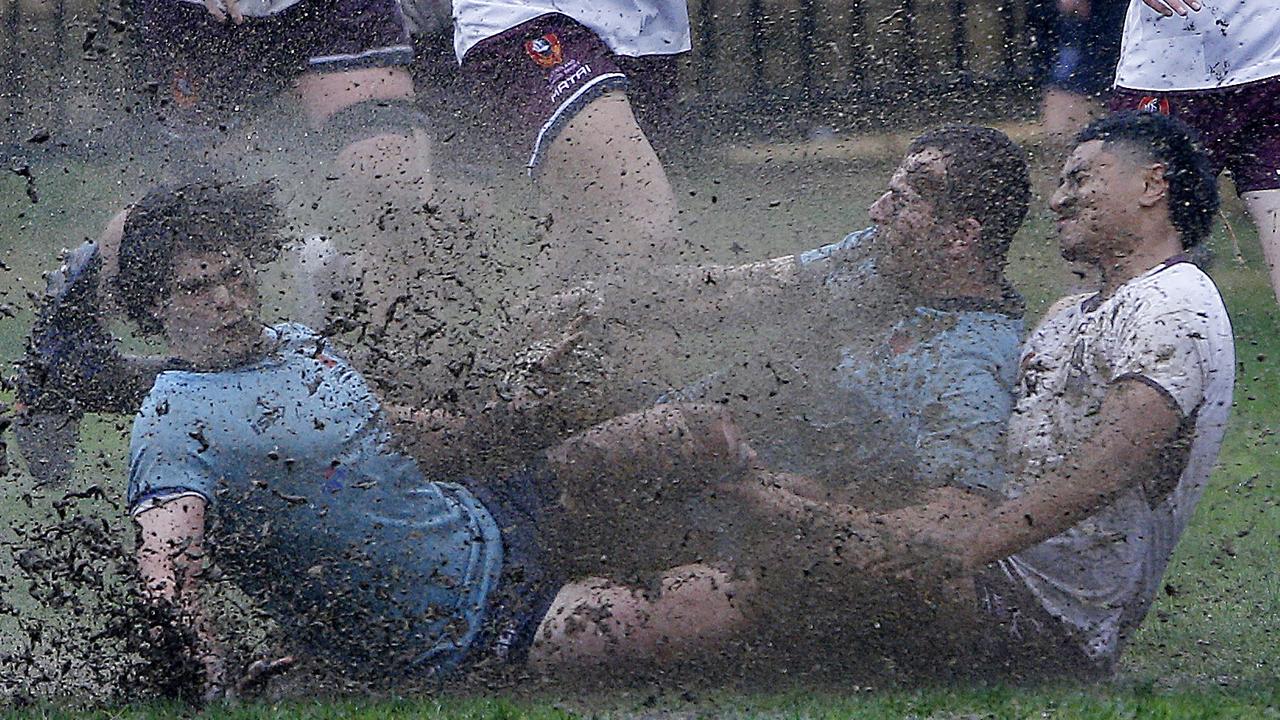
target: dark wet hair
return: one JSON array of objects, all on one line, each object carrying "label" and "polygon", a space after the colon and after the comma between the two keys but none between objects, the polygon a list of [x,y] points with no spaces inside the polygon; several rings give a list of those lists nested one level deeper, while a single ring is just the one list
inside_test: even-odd
[{"label": "dark wet hair", "polygon": [[1077,145],[1098,139],[1106,144],[1120,144],[1143,153],[1153,160],[1166,165],[1165,178],[1168,183],[1168,203],[1171,222],[1180,234],[1184,248],[1192,248],[1208,236],[1220,202],[1216,179],[1210,168],[1208,157],[1200,147],[1195,132],[1179,120],[1162,114],[1140,111],[1127,111],[1094,120],[1076,136]]},{"label": "dark wet hair", "polygon": [[1002,132],[991,128],[971,125],[951,125],[929,131],[914,139],[908,150],[909,155],[933,148],[946,153],[945,198],[955,216],[976,219],[981,224],[984,255],[1000,267],[1004,266],[1013,236],[1021,226],[1028,211],[1030,196],[1029,172],[1025,152]]},{"label": "dark wet hair", "polygon": [[165,187],[153,190],[129,210],[123,231],[119,256],[119,271],[115,279],[119,296],[128,315],[145,332],[154,333],[162,330],[152,311],[169,297],[174,258],[183,253],[217,251],[234,248],[243,252],[254,262],[268,262],[278,256],[282,245],[280,212],[271,200],[269,187],[264,185],[248,187],[213,181],[204,181],[176,187]]}]

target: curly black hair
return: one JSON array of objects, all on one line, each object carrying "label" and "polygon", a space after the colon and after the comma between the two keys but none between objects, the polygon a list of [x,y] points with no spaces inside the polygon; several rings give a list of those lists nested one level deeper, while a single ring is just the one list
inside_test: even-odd
[{"label": "curly black hair", "polygon": [[945,199],[956,216],[977,219],[982,227],[983,250],[986,257],[1000,267],[1004,266],[1013,236],[1021,226],[1028,211],[1030,196],[1029,172],[1025,152],[1002,132],[991,128],[972,125],[951,125],[928,131],[913,140],[908,150],[908,155],[935,148],[947,155],[945,171]]},{"label": "curly black hair", "polygon": [[1195,132],[1180,120],[1157,113],[1141,111],[1126,111],[1094,120],[1076,136],[1076,144],[1099,140],[1108,145],[1117,144],[1142,153],[1154,161],[1164,164],[1166,168],[1164,176],[1168,183],[1168,204],[1171,223],[1180,233],[1184,249],[1190,249],[1206,238],[1210,232],[1220,201],[1216,180],[1205,152],[1200,146]]},{"label": "curly black hair", "polygon": [[129,210],[123,231],[115,283],[125,311],[145,333],[158,333],[162,329],[152,312],[169,298],[174,257],[181,253],[239,249],[254,263],[269,262],[277,257],[283,245],[281,214],[271,200],[270,186],[262,185],[247,187],[216,181],[204,181],[181,186],[155,188]]}]

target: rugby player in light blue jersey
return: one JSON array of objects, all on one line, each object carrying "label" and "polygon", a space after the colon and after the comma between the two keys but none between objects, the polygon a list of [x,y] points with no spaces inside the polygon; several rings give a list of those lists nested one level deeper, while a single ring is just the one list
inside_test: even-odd
[{"label": "rugby player in light blue jersey", "polygon": [[997,130],[972,126],[952,126],[928,132],[913,141],[887,189],[869,209],[876,225],[814,250],[743,266],[700,270],[698,294],[681,309],[709,329],[752,338],[751,351],[671,396],[684,401],[710,401],[726,406],[768,468],[804,475],[822,487],[823,496],[885,510],[918,502],[921,493],[943,488],[996,491],[1002,486],[1001,449],[1012,402],[1022,328],[1022,301],[1003,274],[1010,242],[1025,217],[1030,192],[1024,152]]},{"label": "rugby player in light blue jersey", "polygon": [[[555,601],[560,609],[539,640],[547,662],[603,662],[610,659],[670,657],[682,641],[691,652],[715,651],[714,639],[740,615],[732,596],[733,580],[715,568],[660,563],[628,527],[649,527],[654,517],[633,515],[600,537],[599,555],[631,553],[664,591],[658,598],[596,579],[567,585],[560,569],[554,531],[562,502],[584,508],[587,516],[607,513],[618,483],[645,476],[655,490],[695,486],[680,479],[745,469],[730,430],[697,408],[663,409],[615,421],[532,457],[529,466],[479,481],[431,482],[393,441],[385,413],[363,379],[315,332],[296,324],[262,325],[254,263],[278,242],[274,209],[259,192],[212,185],[154,191],[133,209],[124,228],[117,284],[124,310],[145,330],[161,332],[187,369],[160,372],[135,419],[130,448],[128,506],[140,530],[138,560],[145,596],[175,612],[179,627],[192,631],[208,696],[218,696],[231,684],[215,632],[199,600],[207,551],[215,553],[221,570],[273,615],[299,647],[355,671],[435,676],[488,660],[523,661]],[[574,619],[603,606],[615,609],[613,616]],[[292,662],[284,658],[255,668],[278,671]],[[457,473],[445,452],[437,474]],[[477,434],[494,434],[495,425],[481,418]]]}]

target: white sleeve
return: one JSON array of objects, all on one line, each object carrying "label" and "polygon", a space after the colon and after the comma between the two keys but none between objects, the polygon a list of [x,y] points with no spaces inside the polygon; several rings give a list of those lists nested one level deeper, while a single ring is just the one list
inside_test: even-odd
[{"label": "white sleeve", "polygon": [[1164,392],[1177,406],[1185,417],[1194,414],[1203,401],[1208,378],[1210,324],[1205,314],[1194,312],[1184,306],[1145,312],[1137,312],[1131,317],[1118,323],[1111,337],[1114,344],[1109,353],[1113,382],[1128,378],[1138,379]]}]

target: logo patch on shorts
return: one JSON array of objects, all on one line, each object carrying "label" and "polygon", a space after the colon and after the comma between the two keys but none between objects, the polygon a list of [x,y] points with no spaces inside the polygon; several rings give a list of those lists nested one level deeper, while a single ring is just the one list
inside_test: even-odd
[{"label": "logo patch on shorts", "polygon": [[561,64],[563,60],[562,46],[558,37],[555,33],[548,32],[543,36],[527,40],[524,45],[526,52],[540,67],[551,68]]},{"label": "logo patch on shorts", "polygon": [[1171,114],[1171,108],[1168,99],[1155,96],[1143,96],[1139,102],[1137,107],[1138,111],[1162,114],[1167,116]]},{"label": "logo patch on shorts", "polygon": [[182,109],[191,109],[199,104],[200,96],[200,80],[184,70],[180,69],[174,72],[171,84],[171,92],[172,100],[176,106]]}]

